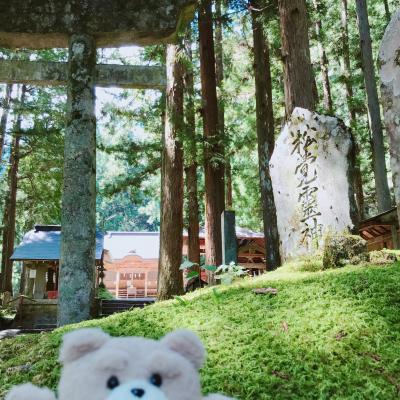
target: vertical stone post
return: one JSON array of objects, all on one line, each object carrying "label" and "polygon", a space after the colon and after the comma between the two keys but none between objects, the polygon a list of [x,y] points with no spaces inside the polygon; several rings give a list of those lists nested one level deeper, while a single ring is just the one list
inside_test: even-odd
[{"label": "vertical stone post", "polygon": [[238,251],[235,224],[235,211],[223,211],[221,215],[222,246],[222,254],[223,264],[228,266],[230,262],[237,263],[237,255]]},{"label": "vertical stone post", "polygon": [[67,125],[65,137],[64,168],[64,178],[61,221],[62,227],[58,313],[58,326],[75,323],[89,318],[94,294],[95,272],[95,241],[96,219],[96,155],[95,83],[96,49],[93,38],[85,34],[74,34],[70,37],[69,50],[68,83],[68,108]]},{"label": "vertical stone post", "polygon": [[47,270],[46,267],[42,266],[38,266],[36,270],[36,274],[34,288],[33,298],[38,299],[44,299],[46,290],[46,274]]},{"label": "vertical stone post", "polygon": [[391,226],[391,231],[392,239],[393,249],[397,250],[400,248],[399,243],[399,237],[397,228],[396,224],[395,224]]}]

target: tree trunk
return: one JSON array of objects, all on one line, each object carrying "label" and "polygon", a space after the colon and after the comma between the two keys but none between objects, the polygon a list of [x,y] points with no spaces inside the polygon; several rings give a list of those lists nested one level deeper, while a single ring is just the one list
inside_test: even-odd
[{"label": "tree trunk", "polygon": [[272,97],[272,88],[270,67],[269,46],[268,39],[264,33],[262,20],[260,19],[262,15],[258,10],[263,8],[253,1],[251,4],[251,10],[254,50],[254,68],[256,99],[256,111],[257,131],[259,164],[260,186],[263,214],[266,256],[266,266],[268,270],[275,269],[281,265],[281,259],[279,249],[279,236],[278,232],[276,210],[272,185],[269,168],[269,163],[274,143],[274,127]]},{"label": "tree trunk", "polygon": [[[190,67],[185,68],[184,78],[185,76],[186,105],[185,109],[186,121],[186,139],[188,143],[188,149],[186,155],[187,162],[185,170],[186,180],[186,188],[188,200],[188,260],[200,266],[200,252],[199,229],[199,205],[198,198],[197,159],[196,137],[195,112],[194,95],[195,97],[191,46],[192,44],[191,31],[185,39],[185,49]],[[195,269],[200,273],[200,268]]]},{"label": "tree trunk", "polygon": [[184,126],[183,113],[184,109],[183,104],[183,66],[180,58],[178,45],[167,45],[167,81],[166,108],[164,141],[162,161],[162,181],[160,243],[160,250],[158,280],[158,299],[164,300],[183,293],[183,277],[180,268],[182,261],[183,208],[183,161],[182,138]]},{"label": "tree trunk", "polygon": [[[203,106],[203,127],[205,143],[204,150],[205,185],[206,221],[206,264],[217,266],[222,263],[221,220],[221,214],[224,209],[225,198],[224,193],[224,154],[223,139],[218,128],[218,107],[216,89],[216,79],[211,0],[202,0],[199,9],[199,30],[200,64],[202,94]],[[213,285],[214,281],[213,274],[209,273],[209,283]]]},{"label": "tree trunk", "polygon": [[295,107],[302,107],[314,111],[317,100],[316,86],[311,63],[308,32],[309,24],[305,0],[278,0],[282,48],[282,55],[284,66],[284,81],[285,93],[286,115],[290,116]]},{"label": "tree trunk", "polygon": [[[226,133],[225,130],[225,115],[224,92],[224,83],[223,85],[224,77],[223,52],[223,35],[222,12],[222,0],[215,0],[215,47],[216,69],[216,83],[218,91],[217,93],[218,101],[218,119],[219,133],[221,137],[225,138]],[[231,167],[230,162],[230,153],[227,151],[225,158],[225,196],[226,194],[225,202],[226,208],[232,208],[233,204]]]},{"label": "tree trunk", "polygon": [[322,23],[319,14],[319,0],[313,0],[314,7],[316,12],[318,16],[317,20],[315,24],[316,34],[318,42],[318,47],[320,59],[320,64],[322,76],[323,92],[323,101],[325,112],[329,114],[333,114],[333,104],[332,100],[328,66],[329,64],[325,49],[323,45],[322,28]]},{"label": "tree trunk", "polygon": [[10,106],[11,95],[13,86],[12,84],[7,84],[6,87],[6,93],[2,103],[2,107],[3,111],[0,122],[0,162],[2,159],[4,143],[4,142],[7,126],[9,112]]},{"label": "tree trunk", "polygon": [[346,92],[346,97],[348,108],[350,120],[350,124],[352,128],[356,117],[354,108],[352,104],[353,98],[353,90],[351,78],[352,79],[349,47],[348,20],[348,9],[347,0],[342,0],[341,19],[341,28],[342,26],[341,35],[342,50],[343,60],[343,74]]},{"label": "tree trunk", "polygon": [[365,85],[366,87],[369,118],[373,144],[372,148],[374,164],[374,171],[378,209],[379,212],[383,212],[391,208],[392,204],[388,184],[385,160],[385,152],[378,94],[375,79],[371,42],[370,29],[368,19],[368,14],[366,0],[356,0],[357,17],[360,36],[360,44]]},{"label": "tree trunk", "polygon": [[[355,127],[356,117],[356,113],[353,104],[353,93],[352,78],[350,56],[349,45],[348,22],[348,7],[347,0],[342,0],[341,17],[341,26],[342,28],[341,33],[342,53],[343,59],[342,66],[343,80],[345,85],[346,95],[346,99],[348,108],[350,125],[352,129]],[[355,137],[354,136],[355,146],[355,157],[354,184],[356,196],[356,200],[359,213],[360,220],[363,220],[365,216],[364,207],[364,198],[362,176],[359,161],[359,154],[360,150]]]},{"label": "tree trunk", "polygon": [[62,231],[60,268],[59,277],[58,324],[62,325],[79,322],[90,318],[94,297],[95,282],[96,198],[96,129],[95,106],[95,84],[96,50],[95,41],[91,36],[84,34],[75,34],[70,37],[69,50],[68,81],[68,110],[65,137],[64,160],[64,175],[61,220]]},{"label": "tree trunk", "polygon": [[24,107],[26,92],[26,86],[23,84],[21,91],[20,100],[16,114],[16,120],[14,126],[9,163],[8,178],[8,191],[4,207],[3,228],[3,234],[2,269],[2,284],[1,286],[2,292],[13,292],[12,281],[13,262],[10,259],[13,253],[14,247],[16,224],[16,204],[18,184],[18,173],[20,156],[19,155],[21,133],[22,113],[22,108]]},{"label": "tree trunk", "polygon": [[385,14],[387,22],[389,23],[391,19],[391,14],[390,12],[388,0],[383,0],[385,10]]},{"label": "tree trunk", "polygon": [[[400,121],[399,117],[400,113],[400,94],[398,88],[399,78],[398,74],[400,47],[399,39],[400,29],[400,13],[398,10],[393,16],[391,21],[387,28],[381,43],[378,62],[380,67],[381,97],[384,115],[384,121],[389,139],[389,145],[391,169],[394,195],[397,209],[398,223],[400,220]],[[394,248],[398,247],[397,228],[394,224],[391,228]]]}]

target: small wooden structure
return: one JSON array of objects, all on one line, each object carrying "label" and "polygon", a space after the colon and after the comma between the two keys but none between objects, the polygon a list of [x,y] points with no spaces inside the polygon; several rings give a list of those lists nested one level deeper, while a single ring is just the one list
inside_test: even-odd
[{"label": "small wooden structure", "polygon": [[[59,266],[61,235],[61,227],[58,225],[36,225],[34,229],[25,234],[23,240],[14,251],[11,260],[22,262],[22,268],[20,288],[20,295],[24,296],[24,301],[19,303],[19,308],[16,322],[20,321],[20,327],[25,328],[45,327],[55,325],[57,320],[57,310]],[[103,267],[103,236],[99,231],[96,235],[96,266],[100,272]]]},{"label": "small wooden structure", "polygon": [[361,236],[367,241],[368,249],[369,251],[380,250],[384,248],[391,249],[399,249],[399,223],[397,214],[397,210],[395,207],[387,211],[365,220],[360,223],[359,231]]}]

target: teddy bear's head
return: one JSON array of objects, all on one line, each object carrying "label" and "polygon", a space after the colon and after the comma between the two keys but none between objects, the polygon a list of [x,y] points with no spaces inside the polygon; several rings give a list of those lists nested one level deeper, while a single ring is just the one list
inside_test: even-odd
[{"label": "teddy bear's head", "polygon": [[113,338],[99,329],[81,329],[65,335],[60,354],[60,360],[63,365],[58,393],[58,400],[197,400],[202,398],[198,371],[202,366],[205,356],[205,351],[202,344],[196,335],[188,331],[180,330],[171,333],[158,341],[137,337]]}]

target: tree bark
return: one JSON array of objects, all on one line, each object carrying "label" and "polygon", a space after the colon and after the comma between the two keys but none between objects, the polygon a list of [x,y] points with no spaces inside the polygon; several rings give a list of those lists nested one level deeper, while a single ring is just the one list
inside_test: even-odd
[{"label": "tree bark", "polygon": [[4,141],[7,127],[9,111],[10,109],[10,104],[11,96],[13,85],[11,84],[7,84],[6,87],[6,91],[5,96],[2,103],[2,107],[3,111],[0,122],[0,161],[2,160]]},{"label": "tree bark", "polygon": [[[220,136],[226,139],[225,122],[224,86],[224,79],[223,48],[223,35],[222,12],[222,0],[215,0],[215,46],[216,68],[216,80],[218,100],[218,123]],[[225,196],[226,194],[225,202],[226,208],[233,208],[232,180],[232,174],[230,160],[230,153],[227,151],[225,158]]]},{"label": "tree bark", "polygon": [[272,96],[272,89],[268,40],[264,32],[262,20],[260,19],[262,15],[259,11],[263,7],[254,1],[251,4],[251,11],[254,49],[254,67],[256,102],[256,114],[258,146],[260,187],[263,212],[263,217],[266,257],[266,266],[268,270],[275,269],[281,265],[281,258],[279,248],[279,238],[275,203],[269,167],[270,158],[274,144],[274,126]]},{"label": "tree bark", "polygon": [[[400,94],[398,89],[399,81],[398,70],[399,72],[399,63],[400,45],[398,39],[400,31],[400,11],[397,11],[393,16],[386,30],[380,46],[379,58],[381,89],[381,97],[384,114],[384,120],[389,140],[389,146],[393,188],[397,210],[398,220],[400,222],[400,121],[399,117],[400,113]],[[393,246],[398,245],[396,226],[392,226]]]},{"label": "tree bark", "polygon": [[[188,63],[190,63],[190,67],[185,68],[184,76],[185,80],[186,104],[185,108],[186,124],[186,139],[188,143],[186,157],[187,161],[185,169],[186,181],[186,188],[188,200],[188,260],[200,266],[200,252],[199,229],[199,205],[198,198],[197,159],[196,134],[195,117],[195,109],[194,98],[195,94],[194,87],[194,79],[192,67],[192,55],[191,46],[192,44],[191,31],[185,39],[185,48],[188,59]],[[200,268],[195,269],[200,273]]]},{"label": "tree bark", "polygon": [[360,45],[365,84],[367,96],[367,102],[369,115],[369,119],[372,136],[372,146],[374,165],[374,173],[376,188],[377,203],[379,212],[383,212],[391,208],[392,204],[388,184],[385,157],[385,152],[378,94],[376,85],[372,51],[370,31],[366,0],[356,0],[357,19],[360,37]]},{"label": "tree bark", "polygon": [[1,271],[2,283],[1,288],[3,292],[8,292],[13,293],[12,281],[13,263],[10,259],[12,255],[14,248],[16,224],[16,204],[18,185],[18,173],[20,157],[20,142],[21,136],[22,108],[24,107],[26,94],[26,87],[24,84],[21,89],[20,101],[18,106],[19,108],[16,113],[16,120],[13,129],[13,134],[9,161],[8,180],[8,191],[4,207],[3,228],[3,242]]},{"label": "tree bark", "polygon": [[[203,131],[205,142],[204,151],[206,221],[206,264],[217,266],[222,263],[221,220],[221,214],[224,209],[225,198],[224,177],[224,154],[223,139],[218,128],[218,107],[216,89],[216,83],[215,60],[212,19],[211,0],[202,0],[199,9],[199,26],[200,66],[203,107]],[[209,272],[209,284],[215,283],[213,274]]]},{"label": "tree bark", "polygon": [[[350,57],[349,44],[348,21],[348,5],[347,0],[342,0],[341,15],[341,25],[342,29],[341,32],[342,54],[343,59],[342,64],[343,81],[344,81],[346,93],[346,99],[348,108],[350,125],[351,129],[355,128],[356,114],[353,104],[353,94],[352,78]],[[364,207],[364,199],[362,175],[359,163],[359,154],[360,150],[355,137],[354,136],[355,146],[355,158],[354,181],[356,199],[360,220],[363,220],[365,216]]]},{"label": "tree bark", "polygon": [[64,165],[64,175],[61,222],[62,228],[59,295],[58,308],[58,324],[62,325],[79,322],[90,317],[94,296],[95,274],[96,201],[96,129],[95,106],[95,88],[96,48],[94,39],[90,36],[85,34],[73,34],[70,39],[69,52],[68,83],[68,105],[67,124],[65,136]]},{"label": "tree bark", "polygon": [[343,61],[343,65],[342,69],[346,92],[346,97],[350,119],[350,123],[352,127],[355,121],[356,116],[354,108],[352,104],[353,98],[353,93],[351,67],[349,45],[348,20],[348,7],[347,0],[342,0],[341,17],[341,28],[342,26],[341,35],[342,51]]},{"label": "tree bark", "polygon": [[327,55],[325,49],[323,45],[322,28],[322,23],[319,14],[319,9],[320,7],[319,0],[313,0],[314,7],[316,12],[318,16],[317,20],[315,24],[316,34],[318,42],[318,47],[320,59],[320,64],[322,76],[323,92],[323,101],[325,112],[329,114],[333,114],[333,102],[332,100],[328,66],[329,64]]},{"label": "tree bark", "polygon": [[305,0],[278,0],[279,13],[280,17],[280,26],[282,46],[282,55],[284,66],[284,83],[285,93],[286,115],[290,116],[295,107],[302,107],[314,111],[317,100],[316,86],[311,63],[308,32],[309,24]]},{"label": "tree bark", "polygon": [[184,125],[183,114],[184,110],[183,103],[183,69],[178,45],[167,45],[167,81],[166,108],[164,141],[162,161],[162,181],[160,243],[160,250],[158,280],[158,299],[164,300],[183,293],[183,277],[180,268],[182,261],[183,210],[183,157],[182,140]]},{"label": "tree bark", "polygon": [[387,22],[389,23],[391,19],[391,14],[390,12],[388,0],[383,0],[385,10],[385,14]]}]

